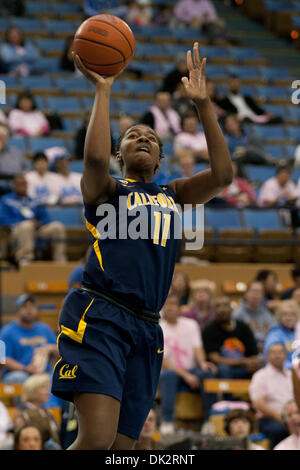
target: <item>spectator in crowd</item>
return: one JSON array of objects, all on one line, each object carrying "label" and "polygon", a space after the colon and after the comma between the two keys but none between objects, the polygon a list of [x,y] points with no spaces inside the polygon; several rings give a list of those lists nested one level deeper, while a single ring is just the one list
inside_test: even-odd
[{"label": "spectator in crowd", "polygon": [[261,108],[257,105],[253,98],[247,95],[243,95],[240,90],[241,83],[239,77],[232,75],[229,80],[229,94],[225,97],[219,102],[219,106],[223,109],[228,113],[237,114],[238,119],[241,121],[249,121],[258,124],[273,124],[282,122],[282,119],[273,115],[273,114],[266,112]]},{"label": "spectator in crowd", "polygon": [[292,365],[293,345],[295,338],[296,326],[300,318],[300,309],[298,304],[293,300],[285,300],[287,301],[282,301],[275,313],[277,324],[272,326],[265,339],[264,352],[265,358],[267,358],[270,347],[275,343],[281,343],[285,348],[287,352],[287,357],[284,365],[286,369],[291,369]]},{"label": "spectator in crowd", "polygon": [[10,111],[8,118],[8,125],[14,135],[18,135],[34,137],[42,136],[48,134],[50,131],[50,126],[48,120],[42,112],[38,110],[32,94],[26,91],[19,94],[15,107],[15,108]]},{"label": "spectator in crowd", "polygon": [[187,305],[188,303],[189,298],[190,294],[190,284],[189,286],[190,281],[188,276],[185,272],[181,271],[176,271],[173,276],[173,278],[170,290],[175,293],[176,293],[180,300],[180,305]]},{"label": "spectator in crowd", "polygon": [[43,437],[41,430],[36,425],[30,424],[26,424],[16,430],[14,438],[14,450],[31,450],[29,451],[38,450],[44,450],[44,446]]},{"label": "spectator in crowd", "polygon": [[17,75],[26,76],[32,73],[39,57],[39,53],[37,49],[29,39],[25,39],[23,32],[18,27],[10,26],[5,33],[3,42],[0,46],[0,68],[2,72],[12,75]]},{"label": "spectator in crowd", "polygon": [[35,200],[31,198],[27,195],[27,183],[24,175],[20,174],[15,176],[14,181],[14,188],[12,192],[3,196],[0,201],[0,225],[9,227],[11,230],[11,239],[12,243],[16,244],[15,253],[16,262],[20,265],[26,264],[34,259],[34,245],[36,237],[56,240],[52,244],[52,256],[55,261],[63,262],[66,261],[65,246],[65,227],[59,222],[50,222],[49,214],[45,206],[41,205]]},{"label": "spectator in crowd", "polygon": [[265,303],[266,307],[272,312],[273,312],[279,307],[280,301],[278,298],[277,292],[278,276],[276,272],[272,270],[266,270],[260,270],[256,275],[255,280],[262,283],[264,287],[264,291]]},{"label": "spectator in crowd", "polygon": [[240,302],[240,303],[233,313],[235,319],[242,321],[249,326],[254,334],[258,349],[261,354],[263,351],[265,338],[271,328],[275,322],[272,314],[266,307],[264,303],[264,288],[262,282],[254,281],[249,284],[244,297]]},{"label": "spectator in crowd", "polygon": [[290,299],[295,289],[300,288],[300,266],[296,266],[291,270],[290,274],[293,281],[294,285],[293,287],[285,290],[281,295],[281,300],[285,300]]},{"label": "spectator in crowd", "polygon": [[[212,364],[206,361],[205,354],[202,343],[201,332],[200,328],[194,320],[182,317],[180,307],[179,299],[176,294],[170,293],[163,308],[163,317],[160,324],[164,334],[164,356],[160,381],[162,420],[160,428],[161,434],[170,434],[174,433],[174,416],[175,400],[177,392],[182,389],[189,391],[191,390],[196,391],[202,388],[202,381],[206,378],[213,378],[217,368]],[[209,415],[209,410],[215,399],[214,395],[206,392],[202,389],[202,395],[204,407],[204,415],[206,420]]]},{"label": "spectator in crowd", "polygon": [[186,76],[187,76],[188,72],[186,58],[186,54],[180,52],[176,58],[175,68],[172,70],[164,77],[162,87],[162,91],[168,92],[171,96],[177,90],[177,86],[181,83],[181,79]]},{"label": "spectator in crowd", "polygon": [[156,412],[154,408],[152,408],[149,413],[147,417],[144,425],[141,432],[140,437],[135,446],[135,450],[162,450],[162,446],[158,442],[153,439],[157,430],[157,419]]},{"label": "spectator in crowd", "polygon": [[256,137],[249,137],[244,131],[242,124],[238,119],[236,114],[229,114],[221,119],[228,147],[233,159],[240,166],[247,164],[265,165],[274,164],[272,156],[267,153],[264,148],[264,143]]},{"label": "spectator in crowd", "polygon": [[285,403],[293,398],[293,389],[291,371],[285,368],[284,365],[286,358],[286,351],[283,345],[279,343],[274,343],[270,348],[268,352],[268,364],[254,374],[251,381],[249,392],[252,404],[257,412],[257,418],[259,418],[259,431],[267,436],[271,441],[272,448],[288,435],[287,430],[282,420],[281,411]]},{"label": "spectator in crowd", "polygon": [[28,172],[24,175],[26,179],[27,183],[27,192],[29,197],[33,199],[37,199],[42,204],[51,205],[56,204],[59,198],[58,188],[59,176],[53,172],[49,171],[49,164],[47,156],[42,152],[37,152],[33,157],[34,170]]},{"label": "spectator in crowd", "polygon": [[23,155],[20,150],[15,147],[8,145],[9,133],[8,127],[4,124],[0,123],[0,176],[4,177],[12,177],[18,174],[26,171],[30,169],[30,162]]},{"label": "spectator in crowd", "polygon": [[229,186],[218,196],[221,198],[230,206],[241,208],[253,205],[255,205],[256,201],[256,197],[254,192],[252,188],[247,179],[243,178],[237,176],[238,172],[238,168],[236,163],[232,161],[233,175],[233,180],[230,186]]},{"label": "spectator in crowd", "polygon": [[211,0],[180,0],[176,5],[174,9],[174,14],[177,21],[180,25],[191,28],[201,29],[209,36],[210,41],[214,42],[218,39],[226,39],[226,29],[223,21],[219,18],[215,7]]},{"label": "spectator in crowd", "polygon": [[209,360],[218,365],[218,374],[220,378],[234,379],[237,378],[249,379],[255,371],[261,367],[262,361],[258,356],[258,351],[253,333],[247,324],[241,321],[235,319],[232,315],[232,309],[229,298],[225,296],[216,298],[214,305],[216,318],[205,327],[203,331],[203,341],[205,350]]},{"label": "spectator in crowd", "polygon": [[275,446],[273,450],[300,450],[300,412],[297,405],[296,401],[294,399],[290,399],[284,406],[282,412],[282,420],[287,427],[290,435],[285,439]]},{"label": "spectator in crowd", "polygon": [[153,24],[159,26],[169,26],[173,15],[173,5],[163,4],[162,5],[158,5],[158,7],[154,13]]},{"label": "spectator in crowd", "polygon": [[61,449],[58,432],[58,428],[55,419],[50,410],[45,407],[45,405],[49,399],[50,391],[50,378],[48,374],[35,374],[26,379],[23,385],[21,404],[14,418],[15,429],[26,424],[36,424],[41,429],[46,450],[57,450]]},{"label": "spectator in crowd", "polygon": [[218,119],[226,115],[226,113],[217,103],[221,100],[220,99],[217,94],[217,91],[215,83],[211,80],[207,79],[206,85],[207,87],[207,92],[210,99],[214,107],[216,115]]},{"label": "spectator in crowd", "polygon": [[80,183],[82,174],[70,171],[69,166],[69,161],[70,157],[67,153],[63,153],[56,156],[54,162],[54,166],[57,172],[58,180],[59,203],[63,205],[67,205],[78,204],[82,203],[82,199],[81,188]]},{"label": "spectator in crowd", "polygon": [[[84,146],[87,129],[90,119],[92,110],[90,109],[85,112],[83,121],[82,125],[77,131],[75,137],[75,148],[74,155],[75,159],[80,160],[84,159]],[[111,154],[114,154],[114,142],[112,136],[111,137]]]},{"label": "spectator in crowd", "polygon": [[129,4],[127,13],[126,18],[127,23],[134,26],[140,26],[140,27],[148,25],[150,23],[152,16],[152,9],[150,6],[150,0],[131,0]]},{"label": "spectator in crowd", "polygon": [[247,411],[243,409],[234,409],[229,412],[225,417],[224,425],[224,429],[228,436],[243,439],[247,439],[248,446],[248,450],[264,450],[264,448],[250,441],[249,436],[254,433],[255,427],[255,422],[251,414]]},{"label": "spectator in crowd", "polygon": [[56,336],[49,326],[43,323],[37,321],[38,311],[35,299],[30,294],[23,294],[17,299],[16,306],[16,320],[9,323],[0,330],[0,339],[5,342],[6,348],[6,362],[2,381],[5,383],[23,383],[27,378],[33,374],[45,372],[51,373],[51,364],[50,359],[54,361],[59,358],[56,343]]},{"label": "spectator in crowd", "polygon": [[13,429],[13,426],[7,409],[5,405],[0,401],[0,450],[4,450],[9,448],[12,444],[13,439],[11,433]]},{"label": "spectator in crowd", "polygon": [[193,103],[192,103],[190,99],[187,98],[186,91],[184,86],[181,82],[177,84],[175,92],[173,93],[172,100],[172,107],[179,115],[182,121],[187,114],[191,114],[193,112],[197,117],[197,113]]},{"label": "spectator in crowd", "polygon": [[182,123],[182,132],[177,134],[174,140],[174,146],[175,156],[180,158],[191,152],[197,162],[208,161],[208,152],[206,140],[204,132],[198,130],[199,121],[196,115],[192,114],[189,114],[183,118]]},{"label": "spectator in crowd", "polygon": [[204,280],[195,281],[192,285],[189,305],[183,310],[183,314],[185,318],[190,318],[196,321],[200,327],[202,332],[205,326],[215,319],[215,314],[213,306],[213,298],[214,290],[211,282]]},{"label": "spectator in crowd", "polygon": [[75,72],[76,70],[74,62],[72,52],[73,54],[73,36],[68,36],[65,41],[65,45],[60,61],[60,68],[65,71],[68,72]]},{"label": "spectator in crowd", "polygon": [[171,95],[167,92],[160,91],[156,93],[155,104],[149,108],[149,111],[141,118],[141,123],[148,125],[153,128],[162,140],[166,140],[171,139],[181,131],[180,118],[178,114],[171,106]]},{"label": "spectator in crowd", "polygon": [[25,9],[24,0],[1,0],[0,9],[0,13],[1,17],[16,16],[24,16],[25,12]]},{"label": "spectator in crowd", "polygon": [[297,190],[295,185],[291,178],[291,171],[290,167],[284,166],[278,168],[276,172],[276,176],[271,178],[264,182],[260,190],[257,202],[259,206],[264,207],[276,207],[288,204],[293,206],[298,196]]},{"label": "spectator in crowd", "polygon": [[194,173],[195,175],[195,160],[192,154],[188,154],[184,156],[179,160],[179,171],[178,178],[183,177],[191,177]]},{"label": "spectator in crowd", "polygon": [[80,288],[84,269],[90,250],[90,246],[87,250],[85,255],[80,265],[75,267],[71,272],[69,276],[68,283],[69,289],[74,288]]}]

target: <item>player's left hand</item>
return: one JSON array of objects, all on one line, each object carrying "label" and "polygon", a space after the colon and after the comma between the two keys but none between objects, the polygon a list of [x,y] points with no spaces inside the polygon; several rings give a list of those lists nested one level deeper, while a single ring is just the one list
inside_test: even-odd
[{"label": "player's left hand", "polygon": [[185,77],[182,78],[182,82],[185,88],[186,93],[188,98],[192,99],[194,101],[204,101],[208,99],[208,96],[206,86],[206,58],[200,59],[198,43],[196,41],[193,46],[193,56],[190,50],[187,53],[187,66],[189,73],[189,78]]}]

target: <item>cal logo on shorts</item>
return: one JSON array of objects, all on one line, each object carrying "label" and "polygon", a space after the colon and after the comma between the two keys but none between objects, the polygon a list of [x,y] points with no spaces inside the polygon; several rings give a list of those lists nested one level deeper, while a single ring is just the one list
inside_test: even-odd
[{"label": "cal logo on shorts", "polygon": [[59,379],[73,379],[77,377],[75,374],[76,370],[77,372],[78,366],[76,365],[72,367],[71,369],[69,364],[65,364],[60,368],[59,375]]}]

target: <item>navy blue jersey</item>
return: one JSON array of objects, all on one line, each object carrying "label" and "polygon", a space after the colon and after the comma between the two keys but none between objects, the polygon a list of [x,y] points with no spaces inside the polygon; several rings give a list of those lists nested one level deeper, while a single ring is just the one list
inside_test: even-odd
[{"label": "navy blue jersey", "polygon": [[85,204],[86,226],[93,236],[95,241],[87,262],[83,275],[83,285],[90,287],[99,287],[133,306],[147,309],[157,313],[162,307],[168,294],[173,274],[177,253],[181,238],[181,217],[175,194],[168,186],[160,186],[155,183],[146,183],[128,179],[116,179],[116,191],[112,198],[99,206]]}]

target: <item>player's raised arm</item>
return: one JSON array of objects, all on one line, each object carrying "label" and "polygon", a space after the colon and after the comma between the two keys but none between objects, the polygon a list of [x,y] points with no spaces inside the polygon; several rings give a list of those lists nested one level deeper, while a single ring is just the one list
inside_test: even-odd
[{"label": "player's raised arm", "polygon": [[109,175],[109,168],[111,153],[111,144],[110,123],[109,108],[111,88],[116,76],[112,76],[105,78],[98,74],[86,68],[82,63],[78,55],[74,55],[74,60],[78,68],[85,76],[90,81],[95,85],[96,89],[94,103],[91,116],[86,135],[84,150],[84,166],[81,186],[84,202],[92,204],[96,204],[106,200],[113,194],[116,184],[115,180]]},{"label": "player's raised arm", "polygon": [[182,79],[187,95],[194,102],[205,133],[207,144],[210,164],[210,168],[196,174],[189,178],[182,178],[172,181],[169,185],[175,192],[180,204],[192,204],[205,203],[218,194],[230,184],[231,184],[233,175],[230,154],[227,146],[226,141],[218,124],[212,104],[206,90],[206,59],[200,59],[198,47],[198,43],[193,44],[193,57],[190,50],[187,54],[187,64],[189,72],[189,78],[185,77]]}]

